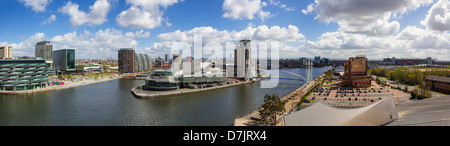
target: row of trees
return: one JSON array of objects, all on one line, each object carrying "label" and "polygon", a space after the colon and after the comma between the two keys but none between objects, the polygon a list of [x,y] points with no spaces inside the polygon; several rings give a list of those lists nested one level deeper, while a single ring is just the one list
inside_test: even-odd
[{"label": "row of trees", "polygon": [[401,82],[405,84],[412,85],[418,85],[423,82],[428,75],[448,76],[450,73],[447,69],[426,69],[422,70],[418,69],[411,69],[404,67],[399,67],[394,70],[390,70],[383,68],[373,68],[370,73],[373,75],[381,76],[382,77],[386,77],[390,80],[400,81]]}]

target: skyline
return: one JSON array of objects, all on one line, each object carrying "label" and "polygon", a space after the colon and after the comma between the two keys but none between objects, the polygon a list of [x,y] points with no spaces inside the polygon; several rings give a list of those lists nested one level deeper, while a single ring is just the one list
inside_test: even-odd
[{"label": "skyline", "polygon": [[423,58],[430,57],[440,60],[449,61],[450,39],[450,3],[446,0],[416,0],[412,1],[366,0],[349,0],[339,3],[327,0],[308,0],[304,1],[290,0],[202,0],[177,0],[155,1],[120,0],[102,0],[90,1],[74,0],[70,1],[34,0],[9,0],[0,2],[0,13],[14,15],[2,15],[0,19],[8,21],[0,26],[0,46],[13,45],[13,57],[24,56],[34,56],[34,47],[37,42],[45,40],[51,41],[54,46],[52,50],[69,49],[76,49],[78,59],[101,58],[110,58],[117,59],[117,51],[122,48],[134,48],[137,53],[150,54],[152,58],[168,54],[174,41],[193,43],[194,35],[202,35],[204,43],[210,41],[216,41],[221,43],[237,41],[243,39],[250,39],[256,41],[280,41],[280,58],[293,58],[321,56],[333,59],[344,59],[359,54],[365,54],[369,59],[380,60],[387,57],[406,58]]}]

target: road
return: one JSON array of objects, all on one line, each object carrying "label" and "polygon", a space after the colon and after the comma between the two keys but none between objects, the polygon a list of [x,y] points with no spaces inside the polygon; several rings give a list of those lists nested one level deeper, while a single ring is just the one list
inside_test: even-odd
[{"label": "road", "polygon": [[[412,92],[413,91],[414,91],[416,87],[414,86],[412,86],[403,84],[398,82],[399,81],[394,81],[388,80],[382,77],[380,77],[378,78],[382,81],[387,81],[385,82],[392,86],[401,87],[399,88],[403,89],[406,87],[404,86],[408,86],[408,91]],[[433,97],[445,96],[444,94],[440,94],[436,92],[432,91],[431,91],[433,95]],[[377,76],[373,75],[372,76],[375,80]]]}]

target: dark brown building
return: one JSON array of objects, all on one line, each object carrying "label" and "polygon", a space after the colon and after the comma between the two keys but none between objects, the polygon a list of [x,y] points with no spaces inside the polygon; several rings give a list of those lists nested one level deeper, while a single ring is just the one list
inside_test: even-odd
[{"label": "dark brown building", "polygon": [[342,80],[341,85],[345,87],[371,87],[371,79],[368,75],[367,73],[368,67],[368,63],[367,65],[368,59],[363,55],[357,55],[356,58],[349,58],[349,61],[345,62],[344,65],[344,75],[342,76]]},{"label": "dark brown building", "polygon": [[426,87],[431,90],[446,93],[450,93],[450,77],[437,76],[433,75],[430,75],[426,78],[425,83]]},{"label": "dark brown building", "polygon": [[134,73],[135,71],[134,63],[135,61],[135,50],[133,49],[120,49],[118,53],[118,60],[119,73]]}]

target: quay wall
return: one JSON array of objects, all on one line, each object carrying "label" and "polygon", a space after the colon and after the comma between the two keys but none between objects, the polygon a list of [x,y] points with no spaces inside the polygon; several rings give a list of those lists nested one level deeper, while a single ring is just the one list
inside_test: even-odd
[{"label": "quay wall", "polygon": [[[289,110],[293,109],[293,105],[297,104],[298,103],[310,92],[318,85],[320,84],[319,78],[323,78],[324,74],[309,82],[303,85],[297,89],[289,93],[282,97],[281,96],[281,100],[287,101],[285,105],[286,112],[291,111]],[[257,122],[255,119],[259,119],[259,109],[255,111],[242,117],[236,118],[234,122],[234,126],[257,126],[262,124]],[[277,123],[278,123],[282,116],[279,117]]]}]

